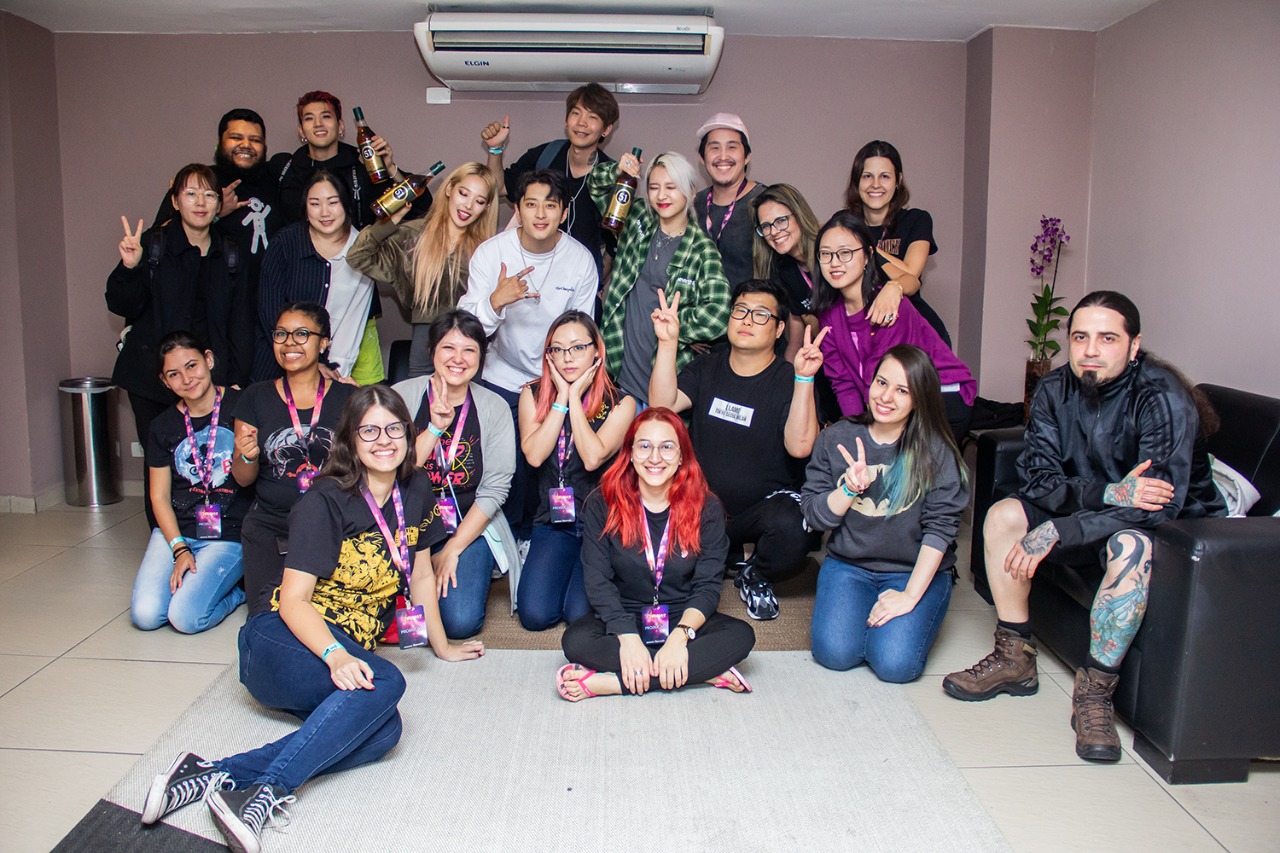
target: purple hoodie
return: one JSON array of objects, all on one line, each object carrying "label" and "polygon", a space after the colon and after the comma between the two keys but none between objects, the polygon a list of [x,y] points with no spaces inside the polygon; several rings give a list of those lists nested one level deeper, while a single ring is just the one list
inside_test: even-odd
[{"label": "purple hoodie", "polygon": [[971,407],[976,396],[976,383],[966,365],[942,342],[937,333],[908,300],[904,299],[899,305],[897,322],[887,327],[873,326],[867,319],[865,310],[848,316],[842,299],[820,315],[820,325],[831,328],[821,345],[824,360],[823,369],[831,382],[844,416],[854,415],[865,411],[868,390],[877,364],[885,352],[899,344],[914,345],[928,354],[938,372],[941,385],[958,384],[961,397]]}]

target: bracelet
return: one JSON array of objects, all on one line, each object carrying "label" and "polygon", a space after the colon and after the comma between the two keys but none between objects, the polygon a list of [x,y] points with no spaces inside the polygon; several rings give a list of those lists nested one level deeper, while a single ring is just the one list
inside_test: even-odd
[{"label": "bracelet", "polygon": [[839,482],[840,488],[845,495],[851,499],[857,498],[858,493],[849,488],[846,478],[842,475]]},{"label": "bracelet", "polygon": [[556,402],[550,407],[555,411],[566,415],[569,413],[569,409],[566,405]]},{"label": "bracelet", "polygon": [[249,465],[256,464],[257,460],[255,459],[250,459],[241,452],[240,457],[244,463]]},{"label": "bracelet", "polygon": [[428,432],[433,436],[438,439],[445,435],[445,431],[438,428],[433,422],[429,422],[427,428]]},{"label": "bracelet", "polygon": [[168,541],[168,545],[172,552],[178,544],[185,545],[186,543],[185,539],[183,536],[179,535]]},{"label": "bracelet", "polygon": [[488,153],[495,156],[500,155],[505,151],[505,147],[487,147]]},{"label": "bracelet", "polygon": [[804,383],[815,383],[815,377],[811,376],[806,377],[796,374],[794,377],[795,382]]},{"label": "bracelet", "polygon": [[178,557],[184,553],[193,553],[191,547],[184,545],[173,551],[173,557],[175,561]]},{"label": "bracelet", "polygon": [[326,662],[329,655],[342,648],[341,644],[337,642],[333,642],[332,644],[325,648],[321,655],[322,662]]}]

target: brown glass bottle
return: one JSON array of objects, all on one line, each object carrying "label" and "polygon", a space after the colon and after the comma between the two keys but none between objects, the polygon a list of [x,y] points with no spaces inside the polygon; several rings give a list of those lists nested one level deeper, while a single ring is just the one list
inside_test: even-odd
[{"label": "brown glass bottle", "polygon": [[383,159],[380,155],[376,154],[370,140],[375,135],[366,122],[361,107],[354,107],[353,112],[357,127],[357,146],[359,157],[366,169],[373,183],[383,183],[390,177],[390,172],[387,168]]},{"label": "brown glass bottle", "polygon": [[371,208],[379,221],[387,221],[404,206],[420,197],[426,190],[431,180],[444,169],[443,161],[438,161],[423,175],[409,173],[404,180],[394,186],[371,204]]},{"label": "brown glass bottle", "polygon": [[[610,202],[601,220],[601,227],[615,234],[620,234],[624,227],[636,192],[638,187],[639,179],[624,172],[619,169],[618,175]],[[641,148],[632,148],[632,153],[638,161],[641,155]]]}]

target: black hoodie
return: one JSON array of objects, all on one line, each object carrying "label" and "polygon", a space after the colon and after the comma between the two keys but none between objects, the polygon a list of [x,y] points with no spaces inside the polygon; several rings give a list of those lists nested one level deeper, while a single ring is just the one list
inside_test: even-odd
[{"label": "black hoodie", "polygon": [[[311,158],[308,145],[303,145],[291,154],[278,154],[270,160],[271,169],[279,178],[279,192],[285,225],[302,219],[303,193],[308,182],[317,169],[326,169],[345,182],[352,195],[355,211],[355,223],[361,230],[376,221],[370,205],[393,185],[390,181],[373,185],[355,147],[338,141],[336,154],[328,160],[316,161]],[[431,205],[432,197],[429,190],[414,203],[407,219],[415,219],[425,215]]]}]

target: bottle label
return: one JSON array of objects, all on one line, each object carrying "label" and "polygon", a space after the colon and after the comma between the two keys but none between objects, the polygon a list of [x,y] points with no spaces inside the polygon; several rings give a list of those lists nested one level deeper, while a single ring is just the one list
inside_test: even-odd
[{"label": "bottle label", "polygon": [[363,145],[360,150],[360,156],[366,160],[375,160],[376,155],[371,145]]},{"label": "bottle label", "polygon": [[392,191],[392,196],[394,199],[403,201],[407,199],[411,192],[410,188],[405,182],[396,186]]},{"label": "bottle label", "polygon": [[631,193],[629,188],[624,186],[617,189],[614,200],[616,205],[626,205],[630,203],[631,199]]}]

